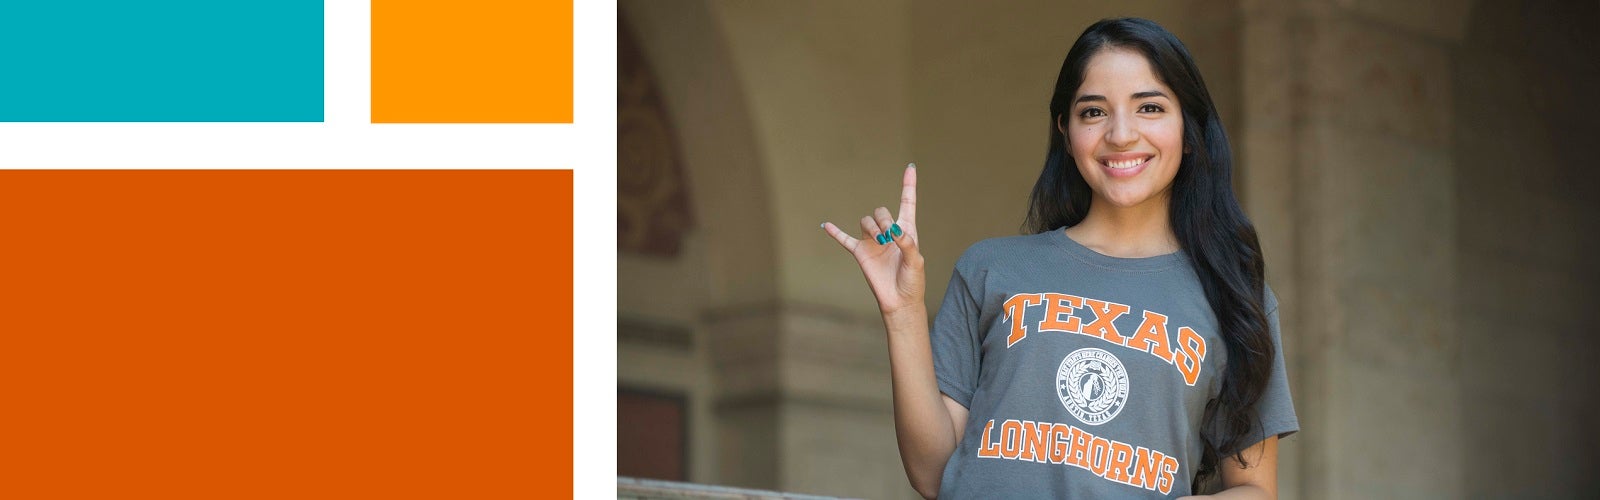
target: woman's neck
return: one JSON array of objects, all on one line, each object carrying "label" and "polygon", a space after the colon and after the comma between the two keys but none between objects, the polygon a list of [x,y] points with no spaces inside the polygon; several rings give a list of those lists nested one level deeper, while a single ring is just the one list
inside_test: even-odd
[{"label": "woman's neck", "polygon": [[1113,257],[1132,258],[1152,257],[1178,252],[1181,248],[1170,226],[1167,200],[1154,200],[1131,207],[1118,207],[1095,199],[1091,204],[1091,208],[1082,222],[1066,229],[1066,235],[1078,243],[1099,253]]}]

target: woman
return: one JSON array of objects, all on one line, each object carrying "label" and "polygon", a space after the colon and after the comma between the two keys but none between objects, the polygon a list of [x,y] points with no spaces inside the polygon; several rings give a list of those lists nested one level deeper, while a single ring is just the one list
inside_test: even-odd
[{"label": "woman", "polygon": [[1276,300],[1266,286],[1257,236],[1231,192],[1231,153],[1213,103],[1189,53],[1175,37],[1148,19],[1109,19],[1089,26],[1066,55],[1050,105],[1050,144],[1044,167],[1034,188],[1025,226],[1030,235],[985,240],[970,247],[957,262],[946,296],[930,331],[923,299],[925,282],[916,223],[916,166],[906,168],[898,220],[882,207],[860,221],[864,238],[858,241],[830,223],[823,228],[856,258],[877,300],[888,331],[897,437],[904,466],[913,487],[926,498],[1163,497],[1186,495],[1206,484],[1219,488],[1218,498],[1276,498],[1276,440],[1298,430],[1278,342]]}]

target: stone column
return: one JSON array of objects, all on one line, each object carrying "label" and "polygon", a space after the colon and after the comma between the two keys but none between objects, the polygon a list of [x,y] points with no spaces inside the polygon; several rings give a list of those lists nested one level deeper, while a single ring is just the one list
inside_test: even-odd
[{"label": "stone column", "polygon": [[801,493],[847,495],[874,498],[910,498],[914,493],[906,482],[896,448],[890,401],[891,390],[881,322],[823,306],[790,304],[741,307],[713,312],[707,319],[718,395],[714,410],[718,418],[719,468],[727,484],[770,488]]},{"label": "stone column", "polygon": [[[750,241],[772,246],[774,259],[770,269],[775,293],[771,296],[727,296],[703,314],[715,381],[719,479],[727,484],[802,493],[909,499],[913,494],[902,469],[894,434],[886,343],[874,302],[853,262],[817,226],[827,219],[854,233],[857,218],[879,205],[895,206],[901,170],[910,159],[906,104],[908,4],[900,1],[863,3],[836,0],[816,2],[708,2],[750,112],[750,132],[761,153],[757,167],[765,180],[763,205],[772,215],[763,224],[732,227]],[[732,241],[727,250],[735,254],[743,243]]]},{"label": "stone column", "polygon": [[1451,47],[1460,40],[1468,2],[1438,2],[1425,6],[1358,1],[1244,2],[1243,66],[1246,109],[1242,148],[1245,199],[1260,232],[1269,265],[1268,279],[1281,298],[1285,347],[1303,433],[1284,444],[1282,498],[1456,498],[1462,496],[1460,360],[1456,318],[1456,206],[1452,150]]}]

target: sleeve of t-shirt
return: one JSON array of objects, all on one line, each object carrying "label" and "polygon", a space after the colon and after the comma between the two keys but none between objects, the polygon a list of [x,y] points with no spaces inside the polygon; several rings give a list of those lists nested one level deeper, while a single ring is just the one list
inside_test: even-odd
[{"label": "sleeve of t-shirt", "polygon": [[[1258,417],[1262,432],[1252,434],[1263,439],[1268,436],[1277,435],[1280,439],[1299,431],[1298,419],[1293,406],[1285,364],[1285,356],[1282,344],[1277,299],[1269,288],[1266,294],[1267,319],[1274,348],[1274,356],[1272,370],[1262,396],[1257,405]],[[1252,441],[1252,445],[1260,441]]]},{"label": "sleeve of t-shirt", "polygon": [[978,382],[980,353],[979,306],[964,274],[962,262],[958,263],[952,274],[947,290],[931,327],[930,338],[937,384],[940,391],[965,407],[970,408],[972,398]]},{"label": "sleeve of t-shirt", "polygon": [[[1282,346],[1277,300],[1269,288],[1266,292],[1265,307],[1268,311],[1267,320],[1274,349],[1271,371],[1261,396],[1256,405],[1256,418],[1249,433],[1243,437],[1244,448],[1248,448],[1271,436],[1286,437],[1298,431],[1299,427],[1298,421],[1293,405],[1284,361],[1285,357]],[[1221,424],[1217,422],[1212,422],[1204,431],[1212,442],[1217,442],[1213,438]]]}]

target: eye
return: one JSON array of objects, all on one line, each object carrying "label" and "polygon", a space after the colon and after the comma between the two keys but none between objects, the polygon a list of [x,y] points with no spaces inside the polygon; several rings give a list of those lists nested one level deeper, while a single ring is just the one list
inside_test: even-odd
[{"label": "eye", "polygon": [[1080,111],[1079,116],[1081,119],[1085,119],[1104,116],[1105,112],[1099,108],[1091,107]]},{"label": "eye", "polygon": [[1139,108],[1139,112],[1152,113],[1157,113],[1164,112],[1164,108],[1159,105],[1152,103],[1146,103]]}]

